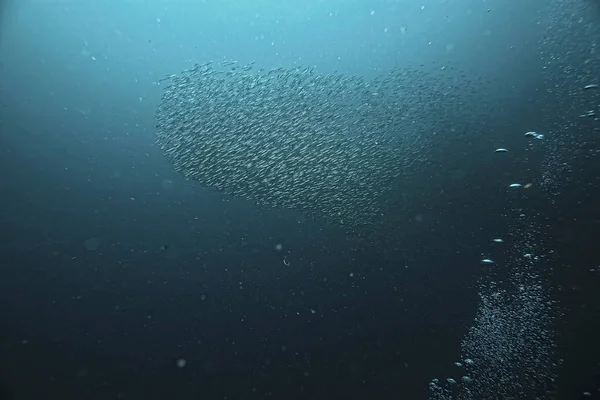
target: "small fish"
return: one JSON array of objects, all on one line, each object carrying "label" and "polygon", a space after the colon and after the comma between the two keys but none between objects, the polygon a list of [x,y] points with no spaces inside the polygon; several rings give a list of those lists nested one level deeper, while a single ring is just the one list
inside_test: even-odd
[{"label": "small fish", "polygon": [[493,242],[499,243],[503,243],[503,239],[499,238],[495,238],[497,239],[493,239]]},{"label": "small fish", "polygon": [[593,117],[597,116],[596,115],[595,111],[591,110],[590,110],[585,113],[586,114],[579,115],[580,118]]},{"label": "small fish", "polygon": [[522,184],[514,183],[515,184],[510,184],[509,187],[511,188],[515,188],[522,187]]},{"label": "small fish", "polygon": [[493,264],[494,262],[493,260],[489,259],[485,258],[487,259],[482,259],[481,262],[484,263],[489,264]]},{"label": "small fish", "polygon": [[454,365],[458,367],[462,367],[463,366],[461,362],[455,362]]},{"label": "small fish", "polygon": [[544,138],[544,135],[542,134],[540,134],[534,131],[529,131],[524,134],[525,137],[532,137],[540,140]]},{"label": "small fish", "polygon": [[597,84],[589,84],[584,87],[584,90],[597,89],[599,88],[599,85]]},{"label": "small fish", "polygon": [[499,148],[495,150],[496,153],[507,152],[508,152],[508,150],[504,148]]}]

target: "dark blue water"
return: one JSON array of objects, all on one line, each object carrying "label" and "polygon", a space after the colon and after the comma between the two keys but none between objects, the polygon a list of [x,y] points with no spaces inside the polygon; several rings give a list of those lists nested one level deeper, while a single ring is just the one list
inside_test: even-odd
[{"label": "dark blue water", "polygon": [[[600,351],[598,332],[600,273],[598,246],[600,223],[599,135],[591,121],[581,121],[575,111],[597,106],[596,98],[571,95],[570,88],[588,84],[600,66],[593,49],[597,33],[596,5],[572,0],[574,13],[584,11],[585,23],[558,33],[543,47],[539,18],[549,12],[541,1],[496,3],[384,1],[255,3],[232,2],[125,2],[41,1],[3,4],[0,51],[0,399],[427,399],[430,379],[451,375],[454,361],[461,359],[461,342],[475,321],[481,284],[487,280],[479,260],[493,253],[499,263],[505,256],[495,248],[490,238],[515,234],[512,216],[525,212],[536,217],[535,248],[548,260],[540,276],[555,302],[556,383],[541,398],[597,398]],[[393,67],[411,65],[430,75],[450,65],[465,85],[464,104],[443,104],[438,132],[427,132],[426,162],[395,189],[389,221],[367,240],[319,218],[309,218],[296,211],[259,207],[181,178],[155,145],[154,116],[163,88],[156,81],[198,63],[227,58],[269,67],[305,65],[370,78]],[[572,61],[571,69],[546,74],[540,48]],[[549,144],[532,148],[522,134],[532,129],[547,133]],[[535,183],[529,191],[507,192],[506,185],[526,179]],[[507,157],[495,157],[494,148],[511,147]],[[498,269],[493,275],[502,281],[513,269]]]}]

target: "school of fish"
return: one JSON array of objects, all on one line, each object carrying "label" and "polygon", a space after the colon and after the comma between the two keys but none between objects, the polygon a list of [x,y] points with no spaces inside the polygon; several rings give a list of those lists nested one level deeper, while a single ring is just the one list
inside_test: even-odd
[{"label": "school of fish", "polygon": [[307,215],[325,219],[337,224],[352,226],[371,224],[382,215],[386,198],[400,182],[400,178],[422,155],[421,148],[427,144],[423,131],[434,129],[424,122],[438,107],[431,98],[436,90],[421,74],[408,70],[393,70],[372,80],[337,73],[321,74],[310,68],[280,68],[269,70],[255,68],[253,64],[241,65],[235,62],[210,63],[193,67],[163,80],[166,84],[156,115],[158,142],[167,160],[183,176],[225,194],[240,197],[261,205],[296,209]]}]

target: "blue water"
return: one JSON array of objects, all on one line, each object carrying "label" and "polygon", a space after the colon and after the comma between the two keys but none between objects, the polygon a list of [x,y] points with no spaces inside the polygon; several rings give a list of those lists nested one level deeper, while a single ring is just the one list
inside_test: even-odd
[{"label": "blue water", "polygon": [[[479,260],[490,257],[498,264],[514,262],[517,249],[499,253],[491,239],[516,237],[535,225],[531,246],[546,260],[540,279],[557,303],[556,343],[557,383],[540,398],[576,398],[586,391],[597,397],[594,381],[600,350],[596,338],[600,276],[589,269],[598,268],[598,137],[591,122],[576,116],[597,105],[596,98],[572,95],[572,91],[592,82],[600,66],[593,50],[598,37],[595,3],[570,0],[584,21],[549,35],[538,21],[564,17],[549,15],[546,1],[314,1],[57,1],[3,2],[0,34],[0,399],[428,399],[428,384],[435,376],[445,381],[461,356],[461,343],[477,316],[480,287],[488,280]],[[443,73],[464,85],[461,104],[440,104],[445,112],[430,116],[438,130],[424,133],[430,140],[423,169],[413,171],[396,193],[402,205],[371,241],[357,239],[341,228],[292,210],[271,209],[226,196],[178,176],[155,144],[154,114],[162,96],[161,78],[210,60],[235,60],[267,68],[309,66],[323,73],[337,72],[372,79],[393,68],[412,67],[430,76]],[[533,147],[522,134],[534,130],[545,133],[544,146]],[[557,55],[568,68],[550,68],[542,55]],[[534,182],[530,191],[507,192],[508,184]],[[509,279],[514,270],[509,267],[491,272],[495,280]],[[517,223],[521,212],[536,217],[528,226]],[[510,149],[506,156],[493,153],[499,147]]]}]

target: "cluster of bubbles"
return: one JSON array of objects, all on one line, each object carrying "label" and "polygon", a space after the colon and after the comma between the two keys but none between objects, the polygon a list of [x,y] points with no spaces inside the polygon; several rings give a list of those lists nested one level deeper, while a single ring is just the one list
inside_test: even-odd
[{"label": "cluster of bubbles", "polygon": [[[448,104],[461,104],[453,99],[454,87],[460,84],[449,78],[447,71],[436,75],[408,69],[396,69],[372,79],[337,73],[321,74],[310,68],[280,68],[267,70],[228,61],[219,63],[206,63],[165,78],[166,85],[156,115],[158,141],[168,161],[183,176],[223,193],[271,207],[296,209],[307,215],[328,220],[333,223],[352,227],[372,225],[384,217],[391,191],[402,182],[402,178],[425,162],[431,135],[440,129]],[[429,118],[434,113],[441,118]]]},{"label": "cluster of bubbles", "polygon": [[[529,210],[523,211],[518,204],[511,208],[508,202],[510,249],[504,249],[503,273],[498,271],[499,264],[485,258],[486,270],[480,281],[479,306],[473,325],[462,342],[462,356],[470,361],[468,366],[458,363],[463,369],[463,379],[447,378],[444,382],[434,378],[430,384],[430,399],[443,400],[553,398],[555,394],[556,365],[555,322],[562,315],[551,295],[544,266],[550,261],[552,252],[544,255],[543,233],[539,223],[544,217]],[[600,131],[600,121],[596,116],[597,93],[600,86],[592,79],[597,75],[598,66],[594,56],[595,51],[594,38],[599,37],[600,31],[595,22],[588,20],[590,4],[569,0],[549,2],[539,26],[546,31],[541,35],[540,50],[547,90],[540,99],[543,112],[553,117],[548,124],[540,176],[538,182],[547,194],[555,195],[572,174],[572,162],[578,156],[597,156],[599,152],[592,146],[585,146],[593,140],[597,144]]]},{"label": "cluster of bubbles", "polygon": [[598,75],[599,71],[597,41],[600,36],[600,28],[594,19],[598,9],[595,4],[572,0],[558,1],[549,1],[539,25],[544,30],[540,44],[540,58],[543,62],[543,71],[546,88],[542,101],[551,108],[545,110],[545,114],[552,115],[550,128],[552,134],[547,144],[548,150],[542,163],[542,186],[552,194],[559,194],[563,184],[571,180],[573,169],[573,161],[580,156],[586,157],[599,155],[596,144],[600,135],[600,119],[596,116],[598,104]]},{"label": "cluster of bubbles", "polygon": [[535,255],[544,248],[540,243],[541,232],[538,225],[539,215],[525,215],[519,207],[514,207],[510,211],[512,221],[509,225],[509,240],[493,239],[497,260],[483,259],[484,273],[480,279],[478,310],[473,324],[461,343],[461,353],[465,361],[455,363],[461,370],[458,377],[449,377],[443,383],[436,379],[430,382],[430,400],[510,399],[547,398],[553,391],[557,366],[555,362],[556,354],[554,325],[559,313],[548,289],[544,287],[545,278],[543,273],[549,257],[543,254]]}]

